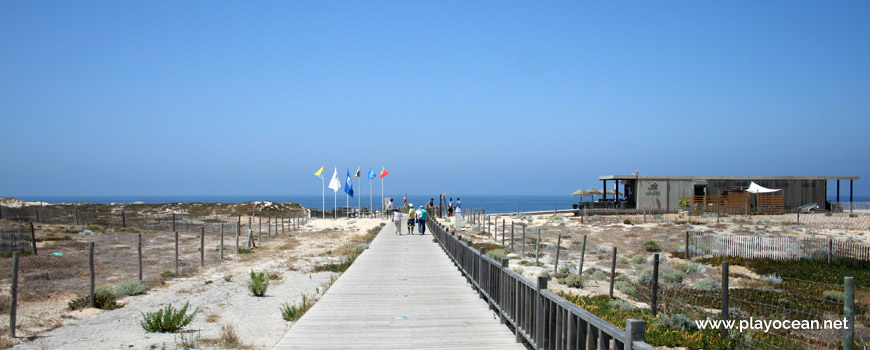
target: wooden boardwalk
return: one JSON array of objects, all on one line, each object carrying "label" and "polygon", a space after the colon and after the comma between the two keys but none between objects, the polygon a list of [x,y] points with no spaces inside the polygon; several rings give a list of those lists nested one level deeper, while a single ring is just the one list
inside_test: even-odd
[{"label": "wooden boardwalk", "polygon": [[395,228],[391,221],[380,233],[370,246],[335,283],[328,291],[290,330],[273,349],[526,349],[515,341],[515,336],[495,315],[467,282],[429,233],[425,235],[395,235]]}]

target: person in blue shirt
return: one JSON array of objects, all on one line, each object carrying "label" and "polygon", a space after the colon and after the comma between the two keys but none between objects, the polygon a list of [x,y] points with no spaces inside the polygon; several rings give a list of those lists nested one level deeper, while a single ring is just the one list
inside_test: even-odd
[{"label": "person in blue shirt", "polygon": [[428,213],[426,209],[422,207],[420,209],[420,213],[418,217],[418,228],[421,235],[425,235],[426,225],[426,221],[428,217]]},{"label": "person in blue shirt", "polygon": [[448,217],[452,217],[453,213],[453,198],[451,197],[448,202],[447,207],[447,213]]}]

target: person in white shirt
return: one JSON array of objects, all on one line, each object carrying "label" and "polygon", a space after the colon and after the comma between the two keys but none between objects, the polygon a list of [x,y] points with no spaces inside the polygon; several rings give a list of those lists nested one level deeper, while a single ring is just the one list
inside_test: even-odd
[{"label": "person in white shirt", "polygon": [[403,215],[403,214],[400,210],[396,209],[393,212],[393,219],[396,229],[396,235],[400,235],[402,230],[401,226],[401,222]]}]

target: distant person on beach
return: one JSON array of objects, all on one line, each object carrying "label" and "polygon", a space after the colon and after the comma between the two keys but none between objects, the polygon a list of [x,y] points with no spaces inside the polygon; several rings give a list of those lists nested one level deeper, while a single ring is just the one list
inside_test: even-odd
[{"label": "distant person on beach", "polygon": [[403,197],[403,207],[407,207],[408,203],[407,202],[407,195],[406,193]]},{"label": "distant person on beach", "polygon": [[407,223],[408,235],[412,234],[416,221],[417,216],[417,212],[414,209],[414,208],[413,204],[409,204],[408,218]]},{"label": "distant person on beach", "polygon": [[384,216],[389,215],[393,208],[393,199],[391,198],[387,204],[385,209],[384,212]]},{"label": "distant person on beach", "polygon": [[428,213],[426,209],[422,208],[420,208],[418,215],[418,229],[421,235],[424,235],[426,230],[426,221],[428,217]]},{"label": "distant person on beach", "polygon": [[452,197],[448,200],[447,209],[447,213],[448,217],[452,217],[453,215],[453,199]]},{"label": "distant person on beach", "polygon": [[401,224],[401,222],[403,214],[400,210],[396,209],[394,209],[393,214],[393,219],[396,229],[396,235],[400,235],[402,231]]},{"label": "distant person on beach", "polygon": [[457,197],[457,199],[454,205],[455,206],[454,210],[455,212],[455,209],[461,208],[461,201],[459,197]]}]

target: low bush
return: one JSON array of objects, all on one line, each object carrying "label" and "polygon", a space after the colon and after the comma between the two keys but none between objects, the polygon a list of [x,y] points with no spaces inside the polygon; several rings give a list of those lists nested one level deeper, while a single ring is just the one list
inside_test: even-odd
[{"label": "low bush", "polygon": [[221,328],[219,336],[217,340],[217,344],[225,348],[235,348],[240,347],[241,343],[235,327],[231,325],[221,325]]},{"label": "low bush", "polygon": [[628,264],[632,261],[628,258],[623,256],[619,256],[617,260],[617,263],[622,264]]},{"label": "low bush", "polygon": [[623,222],[623,224],[627,225],[631,225],[632,224],[630,220],[629,219],[625,219]]},{"label": "low bush", "polygon": [[564,285],[568,287],[577,288],[583,288],[585,281],[580,275],[572,274],[558,280],[559,283]]},{"label": "low bush", "polygon": [[522,275],[524,271],[525,270],[521,267],[516,267],[512,269],[512,270],[518,274]]},{"label": "low bush", "polygon": [[167,270],[161,273],[161,275],[162,277],[167,278],[176,277],[176,275],[174,272]]},{"label": "low bush", "polygon": [[486,252],[486,255],[492,259],[500,263],[502,259],[506,258],[506,252],[502,249],[497,249],[490,251]]},{"label": "low bush", "polygon": [[238,254],[249,254],[253,253],[253,250],[249,249],[242,248],[238,250]]},{"label": "low bush", "polygon": [[636,291],[635,287],[634,286],[631,282],[622,280],[619,280],[614,282],[614,287],[619,291],[627,295],[633,295]]},{"label": "low bush", "polygon": [[640,272],[639,277],[639,282],[644,283],[642,284],[648,285],[652,284],[653,278],[653,269],[651,268],[645,268]]},{"label": "low bush", "polygon": [[615,299],[609,301],[608,304],[609,307],[622,311],[631,311],[635,308],[633,306],[630,302],[622,300],[616,299]]},{"label": "low bush", "polygon": [[120,295],[134,296],[135,295],[145,294],[146,290],[145,285],[141,281],[137,280],[129,280],[131,281],[124,282],[120,284],[116,287],[116,293]]},{"label": "low bush", "polygon": [[361,243],[355,246],[355,254],[359,255],[360,254],[365,250],[369,248],[369,245],[365,243]]},{"label": "low bush", "polygon": [[659,318],[661,324],[669,328],[676,329],[680,330],[685,332],[694,330],[697,328],[695,322],[684,314],[664,314]]},{"label": "low bush", "polygon": [[565,274],[571,273],[573,271],[577,268],[573,263],[566,263],[559,267],[559,272]]},{"label": "low bush", "polygon": [[264,272],[255,272],[251,269],[250,276],[251,279],[248,285],[249,290],[251,291],[254,296],[260,297],[264,296],[267,289],[269,285],[269,276]]},{"label": "low bush", "polygon": [[631,261],[635,264],[640,264],[644,263],[645,259],[646,259],[644,255],[639,254],[632,256]]},{"label": "low bush", "polygon": [[822,293],[824,299],[828,301],[834,301],[832,302],[842,303],[844,300],[844,292],[840,291],[832,290],[827,290]]},{"label": "low bush", "polygon": [[547,277],[549,280],[550,274],[549,270],[542,270],[544,271],[540,271],[539,276],[542,277]]},{"label": "low bush", "polygon": [[302,317],[305,313],[314,303],[310,302],[306,295],[302,294],[302,299],[300,304],[289,305],[286,303],[281,306],[282,318],[286,321],[295,321]]},{"label": "low bush", "polygon": [[[24,257],[32,255],[33,254],[29,251],[21,250],[23,251],[19,251],[19,257]],[[0,257],[5,258],[10,258],[14,255],[13,254],[12,252],[2,252],[1,254],[0,252]]]},{"label": "low bush", "polygon": [[104,231],[104,227],[100,226],[102,225],[94,224],[90,224],[85,228],[88,230],[96,232],[97,231]]},{"label": "low bush", "polygon": [[193,310],[189,315],[187,312],[190,304],[187,301],[181,309],[174,309],[171,304],[167,305],[164,309],[149,313],[142,313],[143,319],[140,323],[144,330],[151,333],[158,332],[162,333],[179,331],[190,323],[198,312],[198,308]]},{"label": "low bush", "polygon": [[227,274],[229,275],[224,275],[223,278],[225,282],[230,282],[232,280],[233,276],[232,274]]},{"label": "low bush", "polygon": [[650,240],[643,243],[643,247],[644,251],[651,252],[659,252],[662,250],[660,246],[655,242]]},{"label": "low bush", "polygon": [[70,300],[68,303],[68,309],[71,310],[75,310],[82,309],[88,306],[88,298],[86,297],[78,297],[80,298],[75,298]]},{"label": "low bush", "polygon": [[595,280],[603,280],[607,279],[607,276],[605,272],[601,270],[597,269],[592,273],[592,277],[591,278]]},{"label": "low bush", "polygon": [[708,278],[698,279],[694,284],[694,289],[706,291],[712,291],[716,292],[721,291],[721,285],[715,280]]},{"label": "low bush", "polygon": [[661,277],[664,282],[666,283],[677,284],[681,284],[683,280],[683,273],[682,273],[678,271],[670,271],[672,272],[667,272],[663,273]]}]

